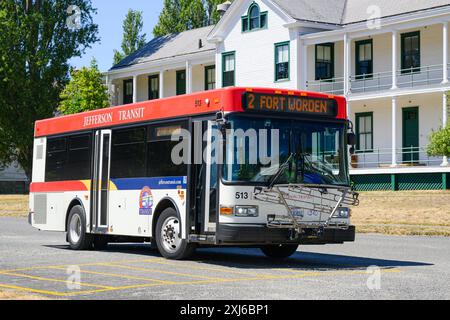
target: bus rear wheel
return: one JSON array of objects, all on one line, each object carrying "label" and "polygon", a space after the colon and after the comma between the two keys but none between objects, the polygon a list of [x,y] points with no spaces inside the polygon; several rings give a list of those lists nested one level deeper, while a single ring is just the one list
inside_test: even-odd
[{"label": "bus rear wheel", "polygon": [[291,256],[297,251],[298,247],[298,245],[294,245],[288,244],[290,245],[267,245],[260,248],[263,253],[268,257],[274,259],[285,259]]},{"label": "bus rear wheel", "polygon": [[71,249],[76,250],[87,250],[92,248],[92,236],[86,233],[86,219],[85,214],[83,208],[79,205],[73,207],[70,211],[67,224],[67,239],[69,243]]},{"label": "bus rear wheel", "polygon": [[195,252],[195,245],[187,242],[187,240],[181,238],[181,222],[176,212],[173,208],[166,208],[161,214],[157,221],[156,230],[156,242],[158,249],[162,256],[168,259],[181,260],[189,258]]}]

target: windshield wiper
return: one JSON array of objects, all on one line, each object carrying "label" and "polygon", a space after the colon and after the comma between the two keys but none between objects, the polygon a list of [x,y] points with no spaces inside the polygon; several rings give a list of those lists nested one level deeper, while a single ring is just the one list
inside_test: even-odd
[{"label": "windshield wiper", "polygon": [[286,162],[282,164],[278,170],[273,176],[269,183],[269,189],[272,189],[274,185],[275,185],[286,169],[289,169],[289,165],[292,159],[295,155],[294,153],[291,153]]}]

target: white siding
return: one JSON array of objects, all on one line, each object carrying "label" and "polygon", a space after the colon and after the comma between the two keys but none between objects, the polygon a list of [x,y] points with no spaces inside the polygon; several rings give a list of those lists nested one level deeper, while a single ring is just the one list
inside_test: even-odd
[{"label": "white siding", "polygon": [[[248,6],[244,6],[242,12],[235,15],[234,19],[230,24],[230,29],[223,43],[219,45],[217,52],[216,63],[218,71],[218,75],[221,79],[222,60],[221,55],[224,52],[236,51],[236,86],[258,86],[288,88],[297,88],[297,76],[299,73],[297,69],[298,52],[297,47],[297,32],[284,27],[285,21],[280,17],[266,5],[265,1],[257,0],[256,2],[260,7],[261,12],[268,11],[267,22],[267,28],[242,33],[241,16],[247,15]],[[274,65],[274,61],[275,44],[281,42],[290,41],[290,80],[286,81],[275,82]],[[249,5],[253,1],[247,1]]]}]

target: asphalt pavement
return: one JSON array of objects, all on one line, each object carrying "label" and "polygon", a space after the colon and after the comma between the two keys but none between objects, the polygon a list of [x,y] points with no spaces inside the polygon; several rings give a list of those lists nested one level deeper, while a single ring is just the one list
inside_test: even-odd
[{"label": "asphalt pavement", "polygon": [[310,246],[301,246],[295,255],[283,262],[274,262],[267,259],[256,249],[230,248],[218,248],[200,249],[190,261],[170,261],[163,258],[147,244],[113,244],[103,251],[73,251],[68,248],[63,233],[40,232],[28,225],[26,219],[0,217],[0,290],[11,290],[56,299],[185,299],[189,300],[208,299],[238,300],[243,299],[413,299],[450,299],[450,238],[438,237],[405,237],[378,235],[357,235],[356,242],[342,245]]}]

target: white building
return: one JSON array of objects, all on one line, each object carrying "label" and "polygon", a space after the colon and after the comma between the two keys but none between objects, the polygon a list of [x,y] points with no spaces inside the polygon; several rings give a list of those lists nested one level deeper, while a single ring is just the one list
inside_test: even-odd
[{"label": "white building", "polygon": [[357,154],[352,157],[352,179],[360,190],[448,189],[450,185],[450,167],[446,158],[429,158],[425,151],[430,133],[447,123],[448,113],[446,93],[450,88],[448,77],[449,63],[448,33],[450,17],[450,0],[235,0],[217,25],[193,30],[152,40],[142,49],[128,57],[107,72],[107,83],[113,95],[113,104],[123,104],[229,86],[257,86],[316,91],[346,96],[349,104],[349,116],[354,124],[358,139]]},{"label": "white building", "polygon": [[22,194],[28,192],[28,180],[23,170],[17,163],[14,163],[9,166],[0,166],[0,194]]}]

